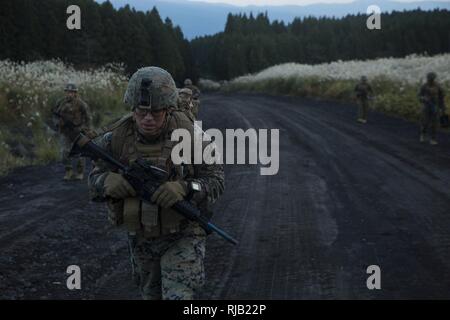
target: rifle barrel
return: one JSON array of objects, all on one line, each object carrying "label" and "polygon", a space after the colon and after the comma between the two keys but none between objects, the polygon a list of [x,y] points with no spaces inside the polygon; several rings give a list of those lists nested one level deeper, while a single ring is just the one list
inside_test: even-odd
[{"label": "rifle barrel", "polygon": [[[133,175],[127,175],[129,168],[117,160],[105,150],[96,144],[87,137],[81,133],[80,133],[74,143],[74,148],[82,154],[82,155],[87,156],[93,159],[101,159],[115,166],[124,172],[125,177],[132,178],[131,180],[135,180]],[[215,232],[220,236],[229,242],[235,245],[239,242],[224,231],[205,219],[201,214],[200,210],[188,201],[182,200],[174,204],[173,208],[187,219],[198,222],[206,232]],[[141,200],[152,203],[150,198],[153,191],[144,185],[140,186],[134,183],[134,181],[129,181],[135,189],[142,188],[142,191],[139,197]]]}]

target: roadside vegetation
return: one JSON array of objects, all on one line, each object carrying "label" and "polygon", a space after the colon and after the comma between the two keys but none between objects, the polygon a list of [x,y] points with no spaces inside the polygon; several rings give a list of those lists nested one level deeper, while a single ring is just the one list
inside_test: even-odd
[{"label": "roadside vegetation", "polygon": [[421,107],[417,97],[420,86],[425,82],[427,72],[433,71],[438,74],[438,80],[447,94],[446,99],[446,104],[450,109],[450,54],[429,57],[413,55],[404,58],[387,58],[364,61],[339,61],[331,63],[312,65],[290,63],[274,66],[257,73],[236,78],[221,88],[225,91],[237,91],[266,93],[278,95],[288,95],[351,102],[355,102],[354,87],[362,75],[367,76],[374,91],[374,98],[371,102],[371,108],[385,113],[399,116],[412,120],[418,120],[420,115]]},{"label": "roadside vegetation", "polygon": [[54,130],[51,113],[52,109],[60,98],[64,97],[64,87],[67,82],[73,82],[79,86],[81,98],[87,102],[93,115],[93,127],[99,127],[104,125],[123,114],[126,110],[122,102],[123,94],[126,84],[126,79],[123,75],[123,67],[119,65],[110,65],[94,70],[79,71],[59,61],[41,61],[30,63],[17,63],[6,60],[0,62],[0,175],[6,174],[11,168],[28,165],[43,164],[59,159],[59,135]]}]

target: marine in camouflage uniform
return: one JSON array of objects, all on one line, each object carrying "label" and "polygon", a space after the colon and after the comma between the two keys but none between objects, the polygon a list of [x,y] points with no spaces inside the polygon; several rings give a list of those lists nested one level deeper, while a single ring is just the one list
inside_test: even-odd
[{"label": "marine in camouflage uniform", "polygon": [[124,100],[132,109],[132,113],[119,120],[109,132],[97,139],[96,143],[107,150],[116,158],[128,165],[138,158],[145,159],[151,164],[164,169],[172,173],[171,178],[157,189],[152,198],[153,204],[145,203],[136,198],[136,192],[118,171],[101,161],[97,161],[89,176],[89,186],[91,197],[94,201],[106,201],[109,209],[109,219],[113,224],[124,227],[128,231],[130,253],[134,277],[144,299],[193,299],[196,293],[203,285],[205,280],[204,265],[206,233],[197,222],[189,221],[172,209],[174,203],[185,198],[196,204],[207,217],[211,211],[210,207],[224,191],[224,174],[222,165],[188,164],[182,166],[174,165],[171,159],[171,150],[177,142],[171,141],[171,133],[176,129],[187,129],[193,138],[194,125],[184,113],[176,109],[178,96],[174,81],[168,71],[155,67],[147,67],[137,71],[130,80]]},{"label": "marine in camouflage uniform", "polygon": [[359,83],[356,85],[354,90],[358,103],[358,117],[357,121],[361,123],[366,123],[367,121],[367,117],[369,105],[369,100],[372,96],[373,92],[371,87],[367,80],[367,77],[363,76],[362,76]]},{"label": "marine in camouflage uniform", "polygon": [[85,159],[80,157],[69,158],[69,154],[72,144],[72,139],[77,132],[88,129],[91,121],[88,105],[78,96],[78,88],[73,84],[67,84],[65,90],[66,96],[57,102],[57,104],[53,110],[53,114],[56,118],[58,130],[60,134],[61,156],[63,165],[65,166],[65,173],[64,180],[76,179],[77,180],[83,180],[85,167]]},{"label": "marine in camouflage uniform", "polygon": [[185,88],[190,89],[192,92],[192,101],[193,107],[192,112],[195,118],[197,119],[200,106],[200,91],[198,87],[194,85],[190,79],[186,79],[184,83]]},{"label": "marine in camouflage uniform", "polygon": [[192,89],[184,88],[179,90],[179,92],[178,107],[180,111],[184,112],[186,116],[194,122],[195,121],[195,117],[193,114],[193,112]]},{"label": "marine in camouflage uniform", "polygon": [[430,144],[434,145],[437,144],[436,137],[437,129],[439,118],[439,110],[444,114],[445,110],[444,93],[441,87],[436,81],[436,75],[433,71],[427,74],[427,82],[421,87],[418,95],[420,101],[423,105],[421,119],[421,123],[420,142],[424,142],[428,130],[430,129]]}]

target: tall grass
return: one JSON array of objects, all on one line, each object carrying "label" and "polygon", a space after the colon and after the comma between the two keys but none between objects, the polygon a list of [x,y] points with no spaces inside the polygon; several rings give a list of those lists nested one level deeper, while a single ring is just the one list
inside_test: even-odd
[{"label": "tall grass", "polygon": [[59,99],[64,97],[64,87],[67,82],[78,84],[80,97],[88,103],[92,114],[94,127],[99,127],[118,117],[125,112],[125,107],[122,102],[123,94],[126,84],[122,66],[107,66],[97,70],[79,71],[59,61],[43,61],[26,64],[7,61],[0,61],[0,175],[5,174],[12,168],[20,166],[35,164],[44,164],[59,159],[59,135],[53,131],[51,111]]},{"label": "tall grass", "polygon": [[371,104],[372,109],[417,121],[420,115],[421,106],[418,100],[417,95],[420,87],[425,80],[426,74],[430,71],[437,72],[439,81],[447,93],[446,104],[450,109],[450,54],[431,57],[410,56],[400,59],[380,59],[369,61],[352,61],[344,62],[340,61],[327,64],[313,65],[305,65],[289,63],[272,67],[255,74],[236,78],[222,88],[227,91],[243,91],[319,98],[351,102],[355,101],[353,90],[357,82],[362,75],[367,75],[375,93],[375,98]]}]

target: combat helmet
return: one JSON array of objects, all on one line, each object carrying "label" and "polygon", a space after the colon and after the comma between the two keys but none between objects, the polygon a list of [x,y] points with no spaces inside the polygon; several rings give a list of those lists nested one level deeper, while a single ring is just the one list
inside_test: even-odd
[{"label": "combat helmet", "polygon": [[130,106],[132,110],[138,108],[149,109],[156,111],[177,106],[178,96],[176,85],[171,75],[164,69],[152,66],[139,69],[138,71],[133,74],[129,81],[124,97],[124,103]]},{"label": "combat helmet", "polygon": [[427,73],[427,80],[429,81],[433,81],[435,80],[437,76],[435,72],[431,72]]},{"label": "combat helmet", "polygon": [[64,91],[69,92],[78,92],[78,88],[77,87],[74,83],[70,83],[66,84]]},{"label": "combat helmet", "polygon": [[179,90],[179,95],[192,96],[193,94],[192,90],[188,88],[183,88]]}]

